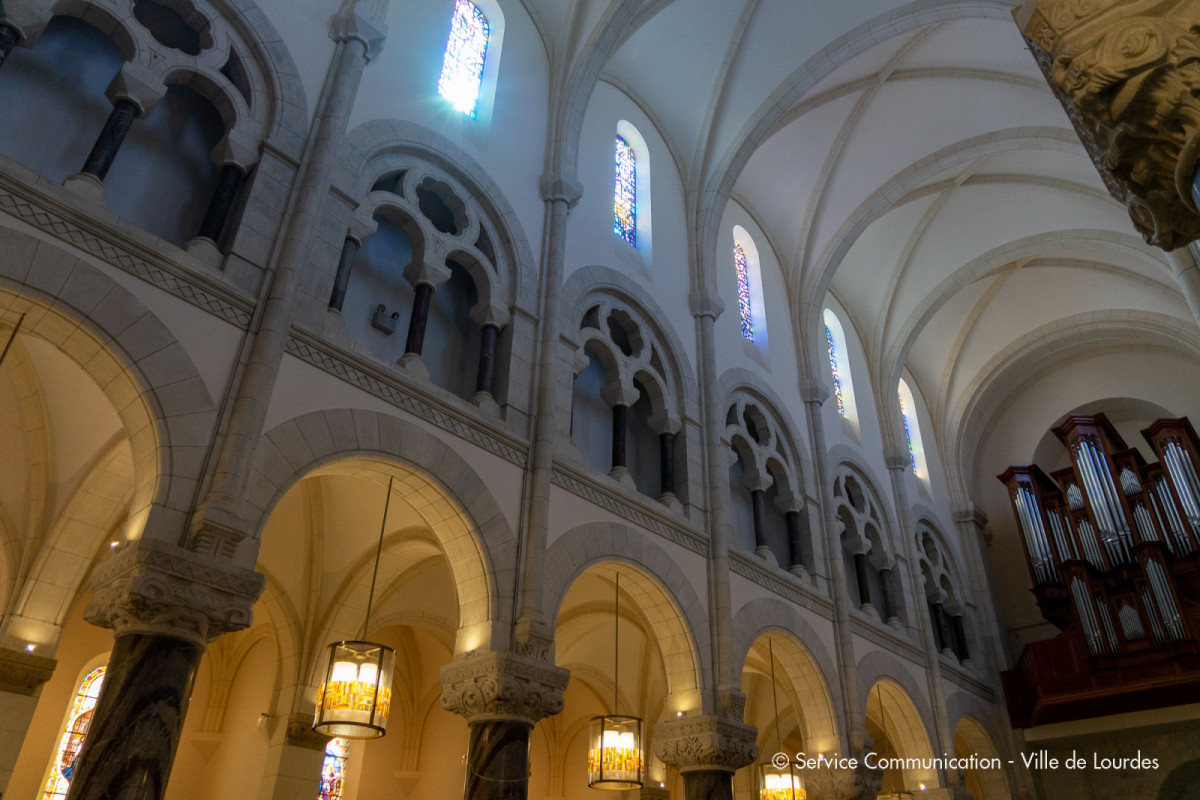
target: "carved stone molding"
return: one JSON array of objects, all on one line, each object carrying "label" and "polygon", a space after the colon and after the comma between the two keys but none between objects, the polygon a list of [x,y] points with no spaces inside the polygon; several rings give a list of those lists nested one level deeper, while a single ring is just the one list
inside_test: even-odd
[{"label": "carved stone molding", "polygon": [[124,546],[94,570],[92,581],[94,596],[83,614],[90,623],[114,629],[116,635],[137,634],[168,636],[196,643],[203,647],[223,634],[248,627],[251,621],[251,608],[265,586],[265,577],[257,573],[158,540],[142,539]]},{"label": "carved stone molding", "polygon": [[670,719],[657,724],[654,733],[655,753],[660,760],[682,773],[701,770],[732,772],[754,762],[758,755],[758,749],[755,743],[757,729],[738,720],[721,718],[714,715]]},{"label": "carved stone molding", "polygon": [[286,744],[310,750],[324,751],[330,739],[312,729],[314,718],[311,714],[293,713],[288,716],[286,731]]},{"label": "carved stone molding", "polygon": [[549,663],[513,653],[489,652],[443,666],[439,672],[443,690],[441,702],[443,708],[464,717],[470,723],[499,720],[520,722],[533,725],[542,718],[560,713],[564,704],[563,695],[570,677],[570,672]]},{"label": "carved stone molding", "polygon": [[1114,0],[1029,0],[1014,14],[1023,35],[1043,73],[1065,110],[1111,194],[1126,207],[1135,225],[1149,243],[1170,251],[1200,237],[1200,215],[1191,192],[1200,146],[1200,31],[1193,25],[1200,16],[1200,0],[1164,0],[1123,4]]},{"label": "carved stone molding", "polygon": [[57,663],[54,659],[0,647],[0,691],[27,696],[33,695],[52,675]]}]

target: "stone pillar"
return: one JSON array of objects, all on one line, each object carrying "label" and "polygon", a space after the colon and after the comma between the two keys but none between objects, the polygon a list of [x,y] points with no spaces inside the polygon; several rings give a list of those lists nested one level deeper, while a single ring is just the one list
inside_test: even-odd
[{"label": "stone pillar", "polygon": [[32,48],[54,14],[55,0],[26,0],[19,2],[0,3],[0,65],[1,67],[14,47],[18,45],[27,48]]},{"label": "stone pillar", "polygon": [[634,488],[634,483],[627,466],[627,425],[628,411],[640,397],[640,393],[633,385],[631,380],[616,379],[601,390],[601,399],[612,408],[612,427],[611,466],[610,475],[630,488]]},{"label": "stone pillar", "polygon": [[400,364],[417,372],[427,379],[428,373],[421,358],[429,310],[434,291],[446,282],[451,277],[450,269],[443,264],[415,260],[404,269],[404,276],[414,286],[415,291],[403,357],[400,360]]},{"label": "stone pillar", "polygon": [[859,596],[860,606],[872,606],[869,581],[867,559],[866,554],[862,552],[857,552],[853,557],[855,572],[859,590]]},{"label": "stone pillar", "polygon": [[496,365],[500,332],[510,319],[509,311],[505,308],[490,302],[480,302],[469,311],[470,317],[481,329],[481,337],[479,359],[476,378],[476,390],[471,402],[480,407],[497,414],[500,410],[495,398]]},{"label": "stone pillar", "polygon": [[351,218],[340,256],[328,307],[330,311],[341,313],[353,266],[354,259],[363,242],[377,230],[378,224],[373,218],[365,217],[357,211]]},{"label": "stone pillar", "polygon": [[761,555],[771,553],[766,537],[765,526],[765,490],[758,488],[751,491],[751,502],[756,552]]},{"label": "stone pillar", "polygon": [[957,614],[952,617],[952,629],[959,659],[963,662],[970,658],[964,621],[964,616],[961,614]]},{"label": "stone pillar", "polygon": [[753,763],[758,756],[758,749],[755,743],[756,729],[737,719],[712,715],[697,716],[669,719],[656,725],[654,733],[655,753],[662,762],[681,773],[684,784],[684,800],[733,800],[732,777],[737,770]]},{"label": "stone pillar", "polygon": [[626,450],[628,406],[621,404],[612,405],[612,435],[611,462],[613,471],[627,468],[627,457]]},{"label": "stone pillar", "polygon": [[682,506],[676,494],[675,449],[678,433],[682,427],[681,418],[665,409],[652,415],[648,421],[652,430],[659,435],[660,487],[659,502],[677,511],[682,511]]},{"label": "stone pillar", "polygon": [[513,653],[492,652],[470,657],[442,667],[440,673],[443,690],[441,704],[445,710],[464,716],[470,726],[464,800],[526,800],[528,793],[529,763],[528,758],[530,732],[540,719],[560,713],[570,672],[545,662]]},{"label": "stone pillar", "polygon": [[796,510],[785,511],[785,521],[788,538],[789,550],[790,569],[794,571],[798,568],[807,569],[811,567],[812,555],[811,542],[806,542],[802,529],[800,512]]},{"label": "stone pillar", "polygon": [[113,104],[113,109],[80,172],[68,178],[64,184],[98,201],[103,201],[103,181],[112,165],[135,119],[148,116],[167,91],[160,75],[137,63],[127,62],[113,79],[106,91],[106,95]]},{"label": "stone pillar", "polygon": [[943,600],[939,597],[931,599],[930,606],[931,619],[934,627],[936,644],[942,653],[953,655],[952,643],[953,641],[952,634],[947,623],[948,619]]},{"label": "stone pillar", "polygon": [[29,726],[32,721],[42,687],[50,678],[56,666],[54,659],[19,650],[0,648],[0,797],[6,789]]},{"label": "stone pillar", "polygon": [[219,244],[229,216],[238,199],[243,182],[257,160],[257,147],[241,141],[241,136],[231,132],[217,145],[212,154],[212,159],[220,168],[218,183],[210,200],[205,216],[195,237],[187,243],[187,250],[208,263],[216,265],[220,263],[221,255]]},{"label": "stone pillar", "polygon": [[895,582],[897,577],[893,567],[886,567],[879,572],[883,589],[883,617],[888,624],[899,623],[898,610],[899,606]]},{"label": "stone pillar", "polygon": [[208,643],[224,633],[249,626],[252,606],[266,583],[262,575],[150,538],[127,544],[93,570],[93,599],[83,613],[89,622],[114,629],[115,642],[89,732],[82,749],[68,795],[69,800],[160,800],[164,796],[199,661]]},{"label": "stone pillar", "polygon": [[0,66],[2,66],[10,53],[20,40],[19,32],[8,24],[0,23]]},{"label": "stone pillar", "polygon": [[1200,80],[1194,68],[1194,54],[1200,47],[1200,35],[1195,28],[1196,4],[1179,0],[1155,3],[1151,19],[1143,3],[1080,3],[1075,0],[1027,0],[1014,16],[1028,45],[1051,88],[1061,102],[1110,193],[1127,208],[1134,225],[1150,244],[1172,251],[1200,237],[1200,215],[1192,189],[1200,147]]}]

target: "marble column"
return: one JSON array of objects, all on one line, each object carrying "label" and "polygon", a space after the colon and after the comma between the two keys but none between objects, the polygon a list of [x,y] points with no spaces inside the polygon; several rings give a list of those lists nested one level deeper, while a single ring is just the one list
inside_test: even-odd
[{"label": "marble column", "polygon": [[18,31],[14,28],[6,24],[0,23],[0,65],[1,67],[14,47],[19,43],[20,37]]},{"label": "marble column", "polygon": [[[758,756],[758,749],[755,743],[756,729],[740,721],[741,708],[726,708],[724,715],[706,715],[669,719],[656,725],[654,734],[655,752],[661,761],[681,773],[684,784],[684,800],[733,800],[732,779],[735,771],[753,763]],[[744,695],[739,700],[744,705]]]},{"label": "marble column", "polygon": [[414,354],[418,357],[422,355],[425,332],[427,325],[429,308],[434,290],[433,286],[427,283],[421,283],[416,286],[405,345],[405,355]]},{"label": "marble column", "polygon": [[855,554],[853,558],[855,571],[859,592],[859,598],[860,606],[872,606],[869,580],[867,558],[865,553],[860,552]]},{"label": "marble column", "polygon": [[627,468],[626,457],[627,422],[628,406],[620,404],[612,406],[612,432],[611,465],[613,470]]},{"label": "marble column", "polygon": [[68,800],[160,800],[164,796],[198,664],[208,642],[227,632],[249,626],[252,606],[266,583],[261,575],[157,540],[143,538],[122,547],[93,570],[93,598],[83,613],[89,622],[114,629],[115,643],[89,732],[81,749]]},{"label": "marble column", "polygon": [[81,171],[86,174],[90,174],[103,181],[111,166],[138,113],[136,104],[129,100],[121,99],[116,102],[98,138],[89,154]]},{"label": "marble column", "polygon": [[660,449],[660,496],[675,496],[675,474],[674,455],[675,433],[663,433],[659,435]]},{"label": "marble column", "polygon": [[804,537],[801,525],[800,511],[790,510],[785,512],[785,521],[788,539],[790,568],[801,567],[808,570],[811,566],[812,553],[811,544],[803,541]]},{"label": "marble column", "polygon": [[765,491],[761,489],[756,489],[751,492],[751,501],[754,533],[756,552],[770,551],[766,538],[765,525]]},{"label": "marble column", "polygon": [[634,488],[634,481],[627,467],[627,449],[628,411],[640,397],[640,391],[635,388],[631,380],[616,379],[601,389],[601,398],[612,410],[611,469],[609,475],[630,488]]},{"label": "marble column", "polygon": [[952,617],[952,628],[956,649],[956,654],[961,661],[969,660],[969,652],[963,614],[957,614]]},{"label": "marble column", "polygon": [[894,568],[887,567],[879,571],[883,590],[883,615],[886,623],[899,622],[898,612],[899,606],[897,594],[896,577]]},{"label": "marble column", "polygon": [[220,238],[231,210],[237,198],[244,176],[242,168],[233,164],[225,164],[220,169],[218,182],[196,236],[208,239],[215,244],[219,243]]},{"label": "marble column", "polygon": [[449,268],[443,264],[415,260],[404,269],[404,276],[414,287],[414,296],[405,345],[405,352],[400,360],[400,364],[415,371],[423,377],[428,379],[428,372],[423,363],[422,356],[429,311],[434,292],[449,280],[451,274]]},{"label": "marble column", "polygon": [[482,326],[479,359],[476,378],[476,393],[487,395],[494,398],[496,363],[500,328],[492,324]]},{"label": "marble column", "polygon": [[28,728],[32,721],[42,687],[51,677],[57,664],[54,659],[21,650],[0,648],[0,797],[5,792]]},{"label": "marble column", "polygon": [[341,251],[328,306],[329,310],[341,313],[353,267],[354,259],[363,242],[377,230],[378,224],[373,218],[365,217],[356,211],[351,220]]},{"label": "marble column", "polygon": [[528,796],[529,762],[528,757],[530,734],[540,718],[560,713],[570,673],[543,660],[513,653],[494,652],[471,656],[442,667],[440,673],[443,690],[441,700],[442,708],[465,717],[469,726],[469,735],[464,800],[525,800]]}]

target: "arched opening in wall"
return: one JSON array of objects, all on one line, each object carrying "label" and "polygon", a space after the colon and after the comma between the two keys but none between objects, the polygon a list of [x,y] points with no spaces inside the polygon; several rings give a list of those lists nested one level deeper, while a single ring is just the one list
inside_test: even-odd
[{"label": "arched opening in wall", "polygon": [[826,308],[823,313],[825,344],[831,371],[833,396],[832,400],[840,416],[857,432],[858,428],[858,417],[847,343],[843,328],[839,319],[830,309]]},{"label": "arched opening in wall", "polygon": [[413,288],[403,276],[403,269],[414,260],[410,232],[415,223],[397,214],[389,213],[390,209],[373,216],[378,226],[375,232],[363,242],[356,252],[342,310],[342,319],[349,337],[385,361],[396,362],[404,353],[405,337],[412,311],[414,293]]},{"label": "arched opening in wall", "polygon": [[226,133],[225,123],[210,101],[187,86],[176,84],[168,87],[165,94],[146,118],[135,121],[105,180],[105,203],[114,213],[169,242],[182,246],[197,233],[215,189],[220,171],[211,155]]},{"label": "arched opening in wall", "polygon": [[914,396],[906,380],[900,379],[898,386],[898,400],[903,431],[914,475],[928,488],[930,479],[919,421],[919,410]]},{"label": "arched opening in wall", "polygon": [[783,504],[784,495],[779,489],[784,486],[784,493],[788,491],[787,487],[788,479],[776,463],[768,462],[767,469],[771,477],[771,483],[764,493],[763,515],[764,535],[768,546],[777,564],[787,568],[791,566],[791,557],[787,526]]},{"label": "arched opening in wall", "polygon": [[607,473],[612,469],[612,411],[601,395],[608,381],[605,367],[593,346],[585,347],[587,365],[575,375],[572,394],[571,434],[572,440],[586,465],[600,472]]},{"label": "arched opening in wall", "polygon": [[556,664],[571,671],[563,712],[536,728],[546,736],[533,750],[530,797],[548,796],[585,800],[596,793],[586,787],[590,720],[595,716],[613,713],[641,717],[646,786],[681,791],[677,775],[654,756],[654,723],[682,712],[697,712],[699,705],[698,661],[695,646],[682,613],[666,590],[653,578],[630,564],[603,561],[588,568],[573,582],[564,595],[556,618],[555,641]]},{"label": "arched opening in wall", "polygon": [[[991,739],[981,724],[974,718],[963,716],[955,729],[954,744],[956,758],[967,759],[975,755],[978,760],[995,759],[1001,763],[998,752]],[[1005,769],[965,769],[966,787],[976,800],[1008,800],[1011,796]],[[1200,783],[1196,788],[1200,791]]]},{"label": "arched opening in wall", "polygon": [[633,385],[638,394],[638,399],[629,409],[627,429],[627,465],[638,491],[652,497],[657,497],[661,492],[660,469],[660,455],[657,436],[649,423],[654,411],[650,394],[640,380],[634,379]]},{"label": "arched opening in wall", "polygon": [[[1179,415],[1157,403],[1137,398],[1125,397],[1108,397],[1080,405],[1065,412],[1058,421],[1071,414],[1093,414],[1104,413],[1128,446],[1137,449],[1140,455],[1148,462],[1158,459],[1140,432],[1158,419],[1179,417]],[[1028,463],[1036,464],[1049,474],[1071,466],[1070,454],[1052,430],[1057,424],[1047,429],[1036,446]]]},{"label": "arched opening in wall", "polygon": [[729,472],[731,507],[731,524],[737,541],[746,552],[755,552],[757,546],[756,542],[752,492],[746,481],[748,471],[746,461],[737,447],[732,447],[729,453],[730,463]]},{"label": "arched opening in wall", "polygon": [[[746,695],[745,722],[757,728],[758,763],[739,770],[734,779],[735,796],[758,797],[759,787],[758,765],[769,762],[774,754],[782,752],[794,758],[800,752],[814,759],[819,753],[830,757],[840,749],[832,697],[821,673],[809,651],[789,633],[775,631],[760,635],[749,649],[742,667],[741,691]],[[808,797],[832,796],[834,777],[825,770],[796,769],[795,773],[802,781]]]},{"label": "arched opening in wall", "polygon": [[753,238],[741,225],[735,225],[732,230],[733,243],[731,260],[734,276],[733,284],[736,288],[739,324],[743,339],[764,355],[769,352],[769,343],[762,275],[758,250]]},{"label": "arched opening in wall", "polygon": [[114,106],[104,93],[125,60],[120,48],[107,36],[91,24],[72,17],[56,16],[49,22],[33,48],[15,48],[0,71],[0,107],[10,110],[0,117],[0,152],[57,183],[80,170]]},{"label": "arched opening in wall", "polygon": [[[894,759],[933,759],[932,745],[917,707],[904,689],[891,679],[883,679],[873,684],[866,698],[866,725],[868,734],[874,741],[873,751],[885,764]],[[901,792],[917,792],[940,787],[938,776],[935,769],[905,769],[898,767],[890,767],[883,770],[882,793]]]},{"label": "arched opening in wall", "polygon": [[928,521],[922,521],[918,526],[916,537],[917,550],[928,614],[937,649],[961,662],[966,661],[971,655],[973,626],[967,617],[967,610],[951,576],[953,565],[950,561],[950,551],[943,538]]},{"label": "arched opening in wall", "polygon": [[614,170],[614,233],[618,243],[627,247],[618,247],[618,252],[631,248],[639,254],[644,265],[648,267],[652,265],[652,251],[651,167],[648,147],[644,138],[634,125],[626,120],[620,120],[616,127]]},{"label": "arched opening in wall", "polygon": [[480,350],[481,328],[470,319],[470,311],[477,303],[477,291],[474,283],[464,267],[453,261],[447,261],[451,278],[434,292],[430,309],[422,358],[432,382],[464,399],[470,399],[476,389],[476,364]]}]

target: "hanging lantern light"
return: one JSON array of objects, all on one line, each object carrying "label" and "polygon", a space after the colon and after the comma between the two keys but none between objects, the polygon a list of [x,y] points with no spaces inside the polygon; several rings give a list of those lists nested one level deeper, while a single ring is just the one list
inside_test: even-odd
[{"label": "hanging lantern light", "polygon": [[608,790],[625,790],[642,788],[645,781],[645,765],[641,718],[617,714],[619,694],[619,572],[615,582],[614,625],[614,714],[597,716],[591,720],[588,755],[588,788]]},{"label": "hanging lantern light", "polygon": [[370,739],[385,736],[391,705],[391,686],[395,663],[394,649],[366,639],[394,479],[390,478],[361,639],[336,642],[329,645],[316,705],[313,729],[320,734],[333,737]]},{"label": "hanging lantern light", "polygon": [[[770,760],[760,765],[758,775],[759,800],[808,800],[802,776],[796,773],[790,757],[785,767],[778,767]],[[770,671],[777,743],[776,752],[783,753],[775,674],[775,665],[773,655],[773,640],[768,638],[770,665]]]}]

